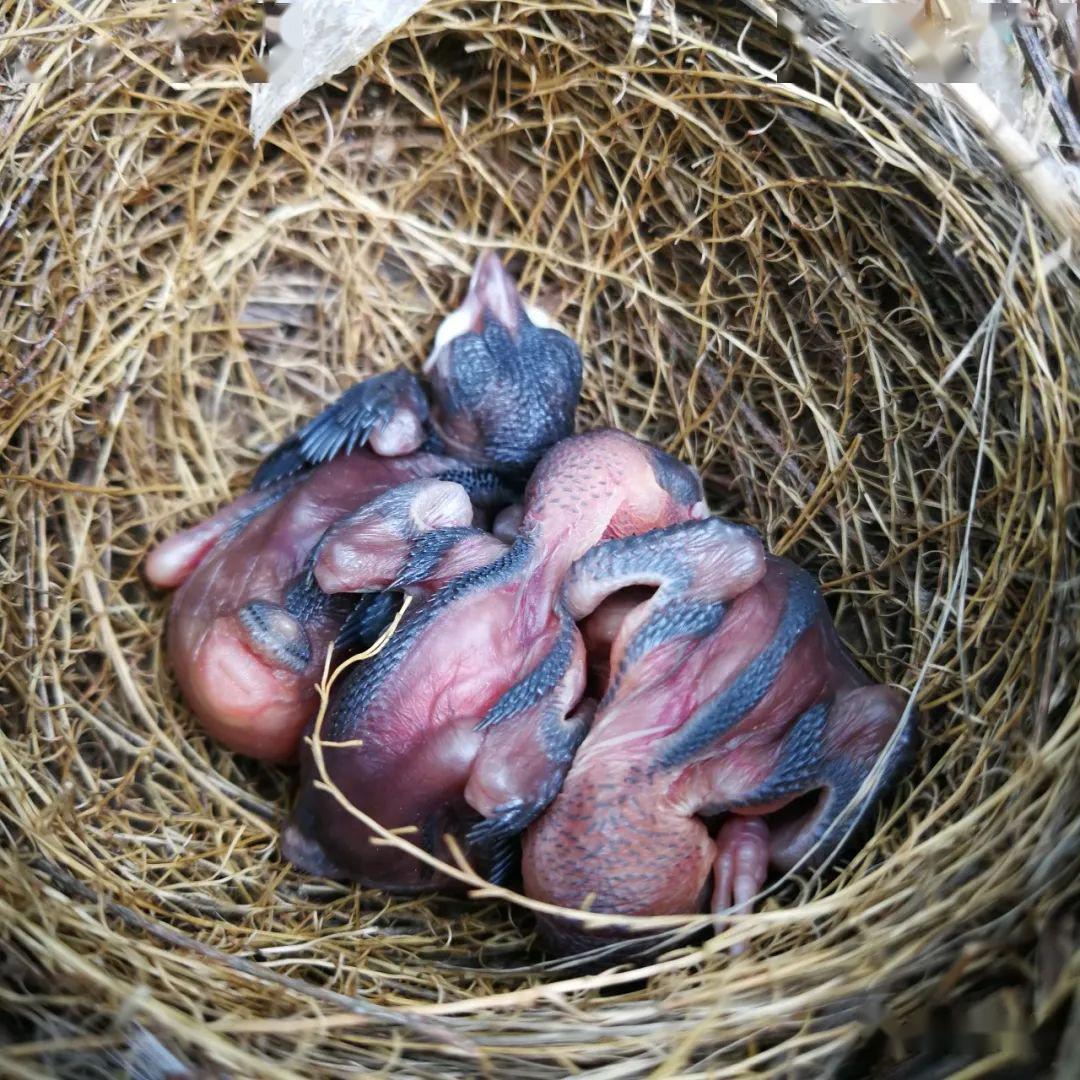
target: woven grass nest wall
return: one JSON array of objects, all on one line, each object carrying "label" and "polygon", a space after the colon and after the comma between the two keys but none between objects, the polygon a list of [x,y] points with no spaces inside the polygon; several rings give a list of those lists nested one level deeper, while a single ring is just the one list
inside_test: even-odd
[{"label": "woven grass nest wall", "polygon": [[[245,127],[252,10],[199,4],[178,53],[165,0],[46,6],[3,3],[13,72],[0,113],[3,515],[1,519],[4,729],[0,744],[0,1000],[10,1075],[351,1075],[366,1070],[421,1076],[815,1075],[901,1056],[943,1016],[977,1059],[1010,1048],[1020,1062],[1065,1030],[1075,980],[1080,726],[1074,490],[1079,295],[1059,241],[964,120],[895,65],[871,69],[845,60],[820,22],[813,56],[738,5],[685,4],[630,52],[636,4],[434,4],[361,65],[295,106],[256,149]],[[713,509],[749,522],[819,579],[846,641],[872,673],[915,692],[925,720],[917,768],[882,810],[872,839],[840,874],[792,884],[717,939],[674,947],[645,969],[584,975],[539,961],[528,910],[503,898],[408,901],[304,877],[280,863],[275,840],[293,780],[207,743],[178,699],[161,647],[167,599],[145,585],[138,566],[149,545],[241,491],[261,455],[298,421],[364,373],[422,360],[440,317],[458,301],[478,250],[511,252],[514,271],[582,344],[588,372],[579,426],[609,423],[648,437],[705,471]]]}]

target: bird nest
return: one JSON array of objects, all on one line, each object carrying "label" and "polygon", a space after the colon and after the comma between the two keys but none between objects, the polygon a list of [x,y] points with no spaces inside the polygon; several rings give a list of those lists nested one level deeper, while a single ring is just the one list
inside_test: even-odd
[{"label": "bird nest", "polygon": [[[1063,236],[959,112],[891,59],[846,58],[827,18],[810,28],[811,50],[750,8],[689,2],[635,38],[636,8],[620,1],[431,5],[360,65],[298,103],[256,148],[245,128],[255,5],[195,4],[179,41],[166,0],[36,6],[7,0],[9,82],[0,117],[3,518],[0,959],[5,1069],[12,1075],[352,1075],[365,1068],[419,1076],[813,1075],[901,1057],[944,1028],[967,1032],[963,1057],[1033,1060],[1064,1030],[1075,980],[1080,726],[1074,471],[1080,307]],[[440,317],[458,302],[478,251],[507,251],[528,295],[550,308],[583,347],[587,373],[579,427],[608,423],[653,440],[704,471],[712,509],[750,523],[819,579],[843,637],[868,671],[913,693],[924,718],[917,766],[879,813],[871,839],[840,872],[794,880],[715,939],[679,944],[643,965],[583,974],[537,954],[532,913],[513,897],[401,898],[303,876],[280,861],[276,837],[295,779],[208,743],[179,699],[162,648],[168,599],[146,585],[139,566],[150,545],[237,494],[274,441],[362,375],[423,359]]]}]

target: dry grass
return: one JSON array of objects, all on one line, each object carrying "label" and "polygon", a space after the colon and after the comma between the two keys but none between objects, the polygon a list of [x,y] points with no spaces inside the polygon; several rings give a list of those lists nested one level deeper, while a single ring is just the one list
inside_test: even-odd
[{"label": "dry grass", "polygon": [[[1080,973],[1073,916],[1080,862],[1080,727],[1076,520],[1078,296],[1072,268],[980,140],[941,102],[894,70],[853,67],[827,46],[812,60],[731,5],[683,5],[675,34],[660,4],[650,42],[627,57],[636,9],[617,1],[436,5],[353,74],[296,107],[256,151],[245,132],[245,8],[200,4],[176,68],[166,0],[0,1],[10,85],[0,101],[0,289],[3,506],[0,522],[3,730],[0,740],[0,1001],[12,1040],[0,1066],[12,1075],[164,1075],[170,1068],[211,1063],[235,1076],[352,1075],[359,1069],[420,1076],[821,1075],[871,1036],[1004,984],[1019,1033],[1056,1024]],[[507,902],[405,901],[303,878],[278,862],[275,838],[292,780],[208,745],[178,701],[161,650],[166,601],[143,584],[138,565],[151,543],[239,491],[261,454],[296,421],[366,371],[419,361],[480,247],[512,249],[527,289],[542,292],[585,348],[589,375],[581,423],[612,422],[655,439],[708,472],[713,507],[748,520],[820,576],[846,639],[875,674],[915,690],[927,721],[919,765],[854,863],[837,877],[794,885],[724,934],[750,943],[734,961],[715,942],[673,950],[644,972],[583,976],[535,963],[529,913]],[[784,86],[762,74],[783,63]]]}]

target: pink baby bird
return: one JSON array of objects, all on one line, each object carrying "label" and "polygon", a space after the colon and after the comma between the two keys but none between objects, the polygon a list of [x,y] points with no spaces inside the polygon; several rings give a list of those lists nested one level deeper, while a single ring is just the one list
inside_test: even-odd
[{"label": "pink baby bird", "polygon": [[[430,600],[409,612],[383,652],[347,673],[333,696],[321,733],[327,773],[348,801],[390,830],[407,828],[414,843],[445,858],[444,833],[457,834],[480,868],[496,878],[508,867],[505,842],[533,819],[554,795],[585,729],[592,706],[584,701],[585,657],[581,635],[558,599],[567,569],[594,544],[705,514],[698,476],[664,453],[617,431],[599,430],[562,441],[543,458],[530,481],[516,538],[509,547],[468,529],[464,507],[459,527],[418,537],[400,527],[397,558],[385,544],[381,564],[358,564],[351,553],[371,547],[369,533],[337,529],[322,546],[314,573],[327,592],[416,582],[435,573],[441,585]],[[373,844],[370,832],[321,786],[310,747],[302,751],[302,794],[283,836],[283,854],[302,869],[398,891],[410,891],[448,884],[420,861],[390,846]],[[442,560],[454,556],[458,575],[448,580]],[[384,517],[378,527],[383,540],[394,532]],[[463,572],[462,544],[474,565]],[[410,516],[408,506],[398,506],[397,516]]]},{"label": "pink baby bird", "polygon": [[[565,602],[572,617],[580,619],[630,590],[651,585],[656,595],[623,617],[612,639],[607,691],[556,799],[528,831],[523,844],[523,879],[527,895],[565,907],[636,916],[744,910],[765,883],[770,867],[784,872],[805,856],[819,862],[844,831],[871,812],[881,791],[906,763],[912,740],[914,718],[858,806],[848,805],[874,766],[904,712],[905,698],[897,689],[873,683],[857,668],[837,636],[813,579],[786,560],[766,554],[754,532],[713,517],[598,546],[581,558],[567,577]],[[557,951],[575,951],[602,943],[605,934],[584,932],[573,920],[543,919],[540,927]]]},{"label": "pink baby bird", "polygon": [[316,702],[315,687],[328,649],[352,610],[350,629],[364,629],[364,616],[381,610],[351,598],[330,598],[319,589],[312,574],[312,556],[325,529],[392,487],[420,477],[445,477],[464,487],[478,505],[496,506],[509,500],[531,466],[549,446],[572,431],[581,378],[581,357],[574,343],[524,302],[498,258],[490,253],[479,260],[464,304],[444,320],[425,368],[432,381],[431,403],[412,374],[398,370],[364,380],[285,441],[260,466],[251,491],[210,519],[164,540],[146,559],[145,574],[155,586],[176,589],[169,618],[167,650],[183,696],[210,735],[237,751],[270,761],[290,761]]}]

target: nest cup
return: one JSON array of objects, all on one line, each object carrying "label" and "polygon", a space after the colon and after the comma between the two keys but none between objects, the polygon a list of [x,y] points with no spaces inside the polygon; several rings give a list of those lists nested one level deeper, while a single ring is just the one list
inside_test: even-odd
[{"label": "nest cup", "polygon": [[[943,1007],[955,1029],[1019,1035],[1007,1045],[1029,1063],[1061,1026],[1074,982],[1080,746],[1076,591],[1080,558],[1069,538],[1077,411],[1078,294],[1055,233],[960,116],[888,58],[870,68],[843,55],[825,18],[809,53],[748,7],[688,3],[635,40],[636,4],[433,4],[359,66],[294,106],[256,149],[247,131],[244,77],[256,40],[242,7],[194,5],[178,47],[171,3],[54,9],[47,28],[10,2],[12,80],[0,112],[3,299],[3,734],[0,742],[2,1007],[11,1075],[170,1075],[209,1066],[235,1076],[347,1075],[383,1069],[408,1075],[809,1075],[905,1052]],[[853,860],[837,874],[794,880],[715,940],[677,943],[647,967],[583,976],[537,958],[531,913],[511,897],[402,899],[306,877],[280,863],[276,838],[294,778],[209,744],[179,700],[162,649],[167,602],[139,574],[148,547],[241,491],[263,453],[356,378],[424,358],[440,317],[460,301],[473,260],[486,247],[506,251],[528,297],[550,309],[584,348],[587,378],[578,427],[612,424],[652,440],[704,471],[712,509],[750,524],[819,579],[844,639],[870,673],[914,692],[924,716],[920,757]]]}]

